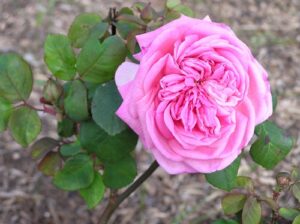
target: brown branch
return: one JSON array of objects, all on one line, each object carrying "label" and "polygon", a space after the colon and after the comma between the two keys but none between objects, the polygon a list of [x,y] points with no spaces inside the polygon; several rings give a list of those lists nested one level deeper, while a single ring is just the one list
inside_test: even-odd
[{"label": "brown branch", "polygon": [[121,194],[117,196],[111,192],[111,193],[108,204],[105,209],[101,216],[99,221],[98,224],[107,224],[110,218],[113,213],[123,201],[133,193],[142,183],[150,177],[153,172],[157,169],[159,165],[155,160],[144,173],[129,187]]}]

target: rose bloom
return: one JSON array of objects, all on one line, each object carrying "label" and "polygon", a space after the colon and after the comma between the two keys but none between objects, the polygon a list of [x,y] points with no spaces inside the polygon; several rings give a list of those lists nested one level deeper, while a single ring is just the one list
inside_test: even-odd
[{"label": "rose bloom", "polygon": [[249,142],[254,133],[255,126],[268,118],[272,113],[272,99],[266,70],[256,61],[249,49],[234,33],[229,27],[223,24],[213,22],[207,17],[202,20],[181,16],[180,18],[151,32],[136,36],[141,52],[135,56],[139,60],[140,64],[125,62],[121,64],[116,73],[115,80],[123,101],[116,114],[137,133],[146,149],[151,152],[159,164],[170,174],[187,173],[209,173],[223,169],[229,165],[238,157],[242,150]]}]

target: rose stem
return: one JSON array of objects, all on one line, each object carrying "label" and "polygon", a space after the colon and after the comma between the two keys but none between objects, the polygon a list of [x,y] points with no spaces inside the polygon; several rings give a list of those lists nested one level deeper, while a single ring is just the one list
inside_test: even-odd
[{"label": "rose stem", "polygon": [[116,16],[117,18],[117,13],[116,8],[110,8],[109,11],[109,18],[111,26],[111,35],[115,35],[116,33],[116,28],[115,24],[117,21]]},{"label": "rose stem", "polygon": [[105,209],[101,216],[98,224],[107,224],[110,218],[113,213],[124,200],[128,197],[146,180],[150,177],[153,172],[157,169],[159,165],[155,160],[142,175],[130,186],[121,194],[117,196],[116,195],[114,191],[111,192],[108,204]]}]

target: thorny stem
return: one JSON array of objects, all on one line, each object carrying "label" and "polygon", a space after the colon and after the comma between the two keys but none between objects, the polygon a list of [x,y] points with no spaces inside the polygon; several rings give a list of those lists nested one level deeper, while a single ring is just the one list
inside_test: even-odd
[{"label": "thorny stem", "polygon": [[26,101],[24,100],[22,104],[18,105],[19,106],[25,106],[32,109],[37,111],[41,111],[55,116],[56,115],[56,111],[51,108],[49,108],[45,106],[43,107],[45,108],[37,108],[30,104]]},{"label": "thorny stem", "polygon": [[[272,217],[271,224],[276,224],[278,220],[279,216],[278,211],[276,211],[272,210]],[[273,193],[273,199],[275,202],[276,204],[277,202],[281,192],[281,190],[274,190]]]},{"label": "thorny stem", "polygon": [[117,195],[115,191],[112,191],[110,195],[108,204],[105,209],[101,216],[99,221],[98,224],[107,224],[110,218],[113,213],[123,201],[133,193],[142,183],[150,177],[153,172],[157,169],[159,165],[155,160],[144,173],[129,187],[121,194]]},{"label": "thorny stem", "polygon": [[109,11],[109,18],[111,26],[111,34],[114,35],[116,34],[116,28],[115,24],[117,21],[116,22],[117,13],[116,8],[110,8]]},{"label": "thorny stem", "polygon": [[40,108],[36,108],[32,105],[28,103],[28,102],[24,100],[23,102],[24,103],[19,106],[23,106],[23,105],[37,111],[44,111],[44,109]]}]

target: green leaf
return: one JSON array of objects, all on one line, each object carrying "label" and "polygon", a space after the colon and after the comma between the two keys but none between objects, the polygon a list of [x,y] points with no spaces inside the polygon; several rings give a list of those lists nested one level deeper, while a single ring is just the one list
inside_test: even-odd
[{"label": "green leaf", "polygon": [[295,219],[296,217],[300,215],[300,211],[296,209],[292,208],[280,208],[279,211],[279,215],[283,217],[283,218],[291,221]]},{"label": "green leaf", "polygon": [[223,196],[222,202],[222,206],[223,210],[226,215],[232,215],[238,212],[243,209],[243,207],[247,198],[245,194],[237,193],[233,193],[231,194],[227,194],[224,198]]},{"label": "green leaf", "polygon": [[124,157],[123,158],[123,159],[113,163],[105,163],[104,166],[104,171],[103,180],[105,185],[110,188],[115,189],[121,188],[126,186],[132,182],[137,174],[136,165],[135,160],[129,155]]},{"label": "green leaf", "polygon": [[17,142],[24,147],[28,146],[31,142],[35,140],[41,130],[41,121],[36,111],[31,109],[27,107],[22,106],[14,110],[11,115],[9,120],[9,124],[8,125],[11,131],[13,137],[16,141]]},{"label": "green leaf", "polygon": [[147,4],[141,12],[140,14],[140,18],[145,22],[148,23],[154,19],[154,21],[157,17],[157,14],[153,8],[152,8],[150,4]]},{"label": "green leaf", "polygon": [[6,53],[0,55],[0,96],[3,97],[12,102],[15,102],[25,100],[29,97],[32,90],[33,80],[32,72],[30,67],[26,61],[22,57],[15,53]]},{"label": "green leaf", "polygon": [[13,108],[10,102],[4,98],[0,97],[0,132],[4,131],[7,127],[8,121],[10,116],[12,112],[12,108]]},{"label": "green leaf", "polygon": [[127,22],[136,24],[141,26],[145,26],[146,24],[142,19],[134,15],[126,14],[122,14],[117,17],[118,22],[122,21],[123,22]]},{"label": "green leaf", "polygon": [[76,63],[76,58],[68,38],[66,36],[57,34],[50,34],[52,35],[48,35],[46,39],[44,48],[45,52],[45,56],[44,58],[47,65],[49,69],[53,74],[56,77],[63,80],[71,80],[75,77],[76,73],[75,65]]},{"label": "green leaf", "polygon": [[75,80],[73,81],[72,81],[70,86],[67,91],[64,101],[64,107],[67,115],[72,119],[76,121],[80,121],[85,120],[89,117],[88,106],[87,95],[87,91],[85,85],[79,80]]},{"label": "green leaf", "polygon": [[291,177],[293,181],[296,181],[300,179],[300,169],[298,167],[294,166],[291,172]]},{"label": "green leaf", "polygon": [[134,4],[133,2],[132,9],[139,11],[138,12],[142,11],[145,7],[146,7],[147,3],[143,2],[135,2]]},{"label": "green leaf", "polygon": [[108,35],[108,31],[109,25],[110,24],[102,22],[97,24],[93,27],[92,28],[90,34],[88,38],[89,39],[94,38],[100,40],[101,40],[107,36]]},{"label": "green leaf", "polygon": [[230,220],[232,219],[228,220],[230,219],[220,219],[222,220],[217,220],[212,223],[213,224],[237,224],[239,223],[234,220]]},{"label": "green leaf", "polygon": [[68,33],[68,37],[73,47],[77,48],[81,48],[85,42],[89,37],[94,26],[101,22],[101,17],[98,15],[94,13],[82,13],[75,18],[70,28]]},{"label": "green leaf", "polygon": [[92,115],[93,119],[101,128],[105,130],[108,134],[113,135],[117,134],[126,129],[126,126],[124,122],[120,120],[115,113],[121,104],[122,102],[121,96],[119,94],[116,86],[113,80],[107,83],[98,87],[94,96],[92,103]]},{"label": "green leaf", "polygon": [[119,21],[116,25],[117,30],[122,38],[125,39],[127,39],[128,35],[132,32],[136,30],[141,30],[141,27],[137,24],[124,21]]},{"label": "green leaf", "polygon": [[205,174],[206,180],[212,185],[220,189],[222,189],[228,191],[232,190],[236,185],[236,180],[238,171],[240,164],[240,157],[238,157],[233,163],[224,169],[213,173],[207,174]]},{"label": "green leaf", "polygon": [[138,138],[137,136],[133,131],[129,129],[125,129],[125,130],[118,134],[113,136],[108,135],[106,139],[100,145],[101,149],[96,152],[96,154],[101,160],[106,161],[112,162],[120,160],[122,158],[129,153],[134,150],[137,143]]},{"label": "green leaf", "polygon": [[52,138],[48,137],[44,137],[36,141],[31,147],[31,156],[33,159],[37,159],[41,157],[44,154],[50,151],[59,145],[59,142],[56,140]]},{"label": "green leaf", "polygon": [[85,122],[81,124],[80,128],[79,137],[82,147],[87,150],[91,153],[95,153],[103,161],[108,161],[113,162],[119,160],[130,153],[136,146],[138,137],[133,131],[127,128],[120,133],[113,136],[108,135],[106,132],[93,122]]},{"label": "green leaf", "polygon": [[181,1],[179,0],[167,0],[166,4],[167,8],[171,9],[175,7],[176,6],[181,4]]},{"label": "green leaf", "polygon": [[279,129],[276,125],[269,121],[266,121],[256,127],[255,132],[258,136],[258,138],[252,145],[250,149],[250,154],[253,160],[258,164],[266,168],[267,169],[271,169],[276,166],[279,162],[285,158],[287,154],[291,151],[293,144],[292,138],[285,136],[280,128]]},{"label": "green leaf", "polygon": [[88,100],[90,100],[90,102],[93,98],[95,94],[96,90],[99,86],[99,84],[89,82],[85,82],[85,85],[88,91]]},{"label": "green leaf", "polygon": [[278,205],[274,199],[270,197],[260,197],[260,200],[266,203],[273,211],[277,211],[278,209]]},{"label": "green leaf", "polygon": [[297,183],[293,184],[292,189],[293,194],[296,199],[297,197],[297,199],[300,203],[300,182],[295,182]]},{"label": "green leaf", "polygon": [[93,163],[89,156],[85,154],[77,154],[66,161],[63,168],[56,173],[53,180],[53,184],[57,187],[64,190],[72,191],[77,190],[88,187],[93,181],[94,180],[94,176]]},{"label": "green leaf", "polygon": [[68,157],[73,156],[77,154],[81,151],[81,146],[79,141],[76,141],[76,142],[68,144],[62,145],[60,149],[60,154],[65,157]]},{"label": "green leaf", "polygon": [[60,158],[59,153],[50,151],[44,157],[39,163],[38,165],[38,169],[45,175],[50,176],[54,176],[55,174],[59,169],[62,161],[61,160],[61,156]]},{"label": "green leaf", "polygon": [[75,128],[75,123],[70,119],[66,117],[61,120],[63,121],[58,122],[57,129],[58,134],[63,137],[70,137],[74,134]]},{"label": "green leaf", "polygon": [[102,177],[97,171],[95,171],[93,183],[92,181],[91,185],[86,188],[80,190],[79,192],[82,197],[85,201],[90,209],[93,208],[100,202],[104,195],[105,191],[105,186],[103,182]]},{"label": "green leaf", "polygon": [[179,5],[175,6],[172,10],[173,10],[180,13],[190,17],[194,17],[194,13],[192,9],[184,5]]},{"label": "green leaf", "polygon": [[253,183],[251,178],[246,176],[238,176],[236,180],[237,185],[235,186],[237,187],[244,188],[250,191],[251,191],[255,188],[253,188]]},{"label": "green leaf", "polygon": [[60,97],[63,91],[63,89],[61,85],[56,81],[52,79],[49,79],[44,86],[43,91],[43,96],[46,101],[55,104]]},{"label": "green leaf", "polygon": [[246,200],[242,214],[242,218],[243,224],[259,224],[261,219],[261,206],[260,204],[255,197],[251,196]]},{"label": "green leaf", "polygon": [[88,122],[83,122],[80,124],[79,139],[81,146],[85,149],[90,153],[94,153],[98,152],[102,148],[100,145],[108,136],[108,134],[96,124],[92,121],[86,121]]},{"label": "green leaf", "polygon": [[134,14],[131,8],[125,7],[121,8],[119,11],[119,15],[125,14],[134,15]]},{"label": "green leaf", "polygon": [[299,215],[294,219],[292,224],[300,224],[300,215]]},{"label": "green leaf", "polygon": [[181,15],[179,12],[175,11],[168,11],[165,16],[165,23],[167,23],[179,18]]},{"label": "green leaf", "polygon": [[122,40],[118,36],[114,35],[107,38],[101,43],[95,38],[90,38],[86,43],[82,49],[78,57],[77,64],[77,69],[80,75],[83,80],[95,83],[102,83],[107,81],[113,79],[115,72],[117,68],[125,59],[127,51],[125,45]]},{"label": "green leaf", "polygon": [[138,42],[137,44],[136,36],[142,33],[144,33],[144,31],[142,30],[137,30],[130,32],[128,36],[127,37],[127,47],[129,51],[131,54],[135,54],[141,51]]}]

